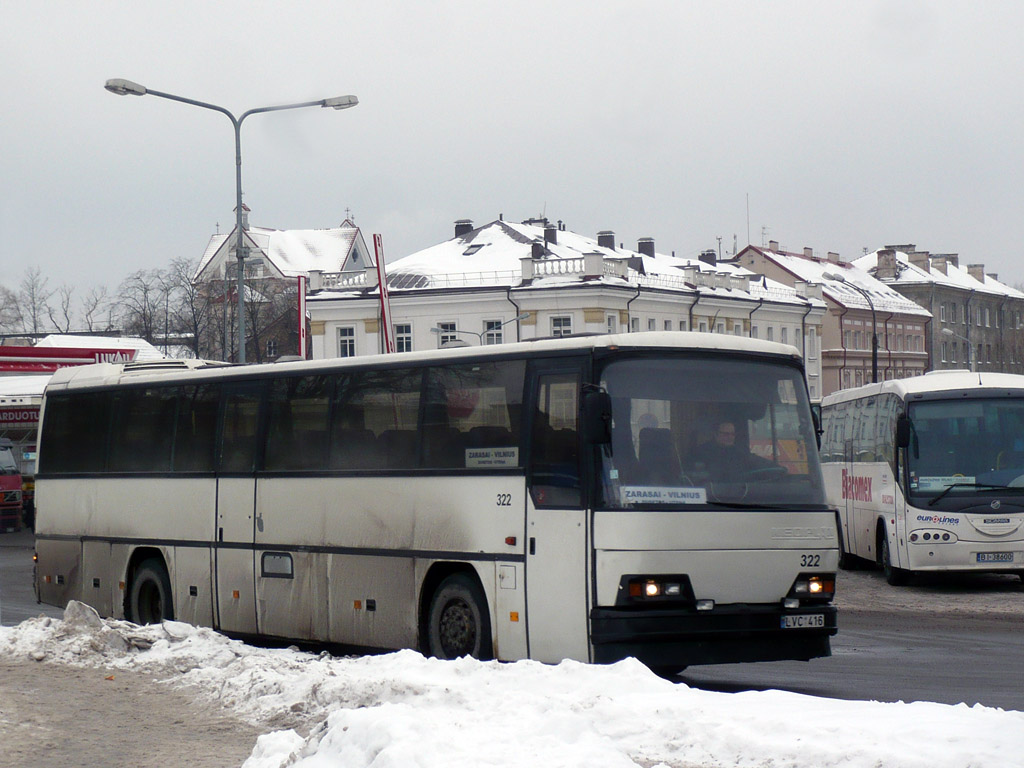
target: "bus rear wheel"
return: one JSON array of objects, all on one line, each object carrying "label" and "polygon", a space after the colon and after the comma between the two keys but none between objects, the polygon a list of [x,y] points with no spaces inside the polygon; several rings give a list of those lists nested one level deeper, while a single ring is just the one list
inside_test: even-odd
[{"label": "bus rear wheel", "polygon": [[173,606],[170,580],[165,567],[161,560],[153,557],[141,562],[135,572],[129,595],[129,619],[138,624],[151,624],[173,619]]},{"label": "bus rear wheel", "polygon": [[484,594],[476,580],[465,574],[455,574],[443,579],[431,601],[428,617],[428,650],[430,655],[442,659],[454,659],[467,656],[482,660],[492,659],[491,627]]}]

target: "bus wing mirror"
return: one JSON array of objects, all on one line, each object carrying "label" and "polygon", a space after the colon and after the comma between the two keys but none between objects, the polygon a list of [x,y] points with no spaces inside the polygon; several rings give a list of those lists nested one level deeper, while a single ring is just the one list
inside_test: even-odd
[{"label": "bus wing mirror", "polygon": [[822,426],[822,421],[821,408],[820,404],[811,404],[812,419],[818,448],[820,451],[822,437],[824,430]]},{"label": "bus wing mirror", "polygon": [[905,416],[899,416],[896,422],[896,444],[898,448],[906,448],[910,445],[911,431],[909,419]]},{"label": "bus wing mirror", "polygon": [[608,393],[602,390],[591,390],[584,393],[582,414],[585,439],[589,444],[607,444],[611,442],[611,424],[612,414],[611,399]]}]

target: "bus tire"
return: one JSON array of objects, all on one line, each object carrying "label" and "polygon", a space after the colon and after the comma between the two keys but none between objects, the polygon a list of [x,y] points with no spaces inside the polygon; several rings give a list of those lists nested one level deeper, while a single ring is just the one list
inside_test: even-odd
[{"label": "bus tire", "polygon": [[858,558],[850,553],[846,548],[841,522],[837,514],[836,520],[839,552],[838,566],[841,570],[856,570],[859,566]]},{"label": "bus tire", "polygon": [[129,619],[138,624],[154,624],[173,619],[173,606],[171,584],[166,568],[160,558],[150,558],[141,562],[135,571],[129,595]]},{"label": "bus tire", "polygon": [[461,572],[447,577],[441,582],[432,598],[428,614],[428,650],[431,656],[441,659],[452,659],[468,656],[481,660],[492,659],[492,649],[490,619],[483,590],[475,579]]},{"label": "bus tire", "polygon": [[879,544],[878,548],[880,555],[881,565],[885,575],[887,583],[894,586],[901,586],[906,584],[909,580],[910,572],[904,569],[896,567],[892,563],[892,558],[886,530],[884,526],[880,529]]}]

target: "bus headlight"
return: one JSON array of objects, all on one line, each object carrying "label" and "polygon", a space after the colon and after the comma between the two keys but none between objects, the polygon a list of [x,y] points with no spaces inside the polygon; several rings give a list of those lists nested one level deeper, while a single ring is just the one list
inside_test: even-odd
[{"label": "bus headlight", "polygon": [[832,600],[835,590],[835,574],[801,574],[794,583],[787,597],[820,600]]},{"label": "bus headlight", "polygon": [[620,586],[620,597],[625,597],[632,603],[642,602],[659,603],[676,603],[693,599],[692,592],[687,577],[682,575],[644,576],[624,576]]},{"label": "bus headlight", "polygon": [[682,585],[677,582],[665,582],[653,579],[648,579],[644,581],[638,580],[630,581],[629,597],[638,598],[675,597],[682,595]]}]

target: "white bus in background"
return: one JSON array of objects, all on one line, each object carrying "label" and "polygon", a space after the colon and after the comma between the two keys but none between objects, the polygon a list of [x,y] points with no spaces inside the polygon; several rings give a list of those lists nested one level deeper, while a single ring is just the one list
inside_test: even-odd
[{"label": "white bus in background", "polygon": [[[834,512],[826,504],[801,361],[793,347],[721,335],[640,333],[247,367],[212,366],[197,362],[93,366],[57,372],[45,393],[39,451],[36,584],[41,602],[85,601],[104,615],[149,622],[171,617],[242,636],[268,636],[378,649],[417,648],[434,656],[609,662],[633,655],[654,668],[678,670],[690,664],[811,658],[828,655],[837,622],[832,600],[838,557]],[[732,447],[711,449],[712,430],[728,421]]]},{"label": "white bus in background", "polygon": [[838,508],[842,565],[852,567],[865,560],[881,565],[890,584],[903,584],[916,571],[1009,571],[1024,575],[1024,376],[947,370],[909,379],[888,381],[833,393],[823,399],[821,460],[830,502]]}]

